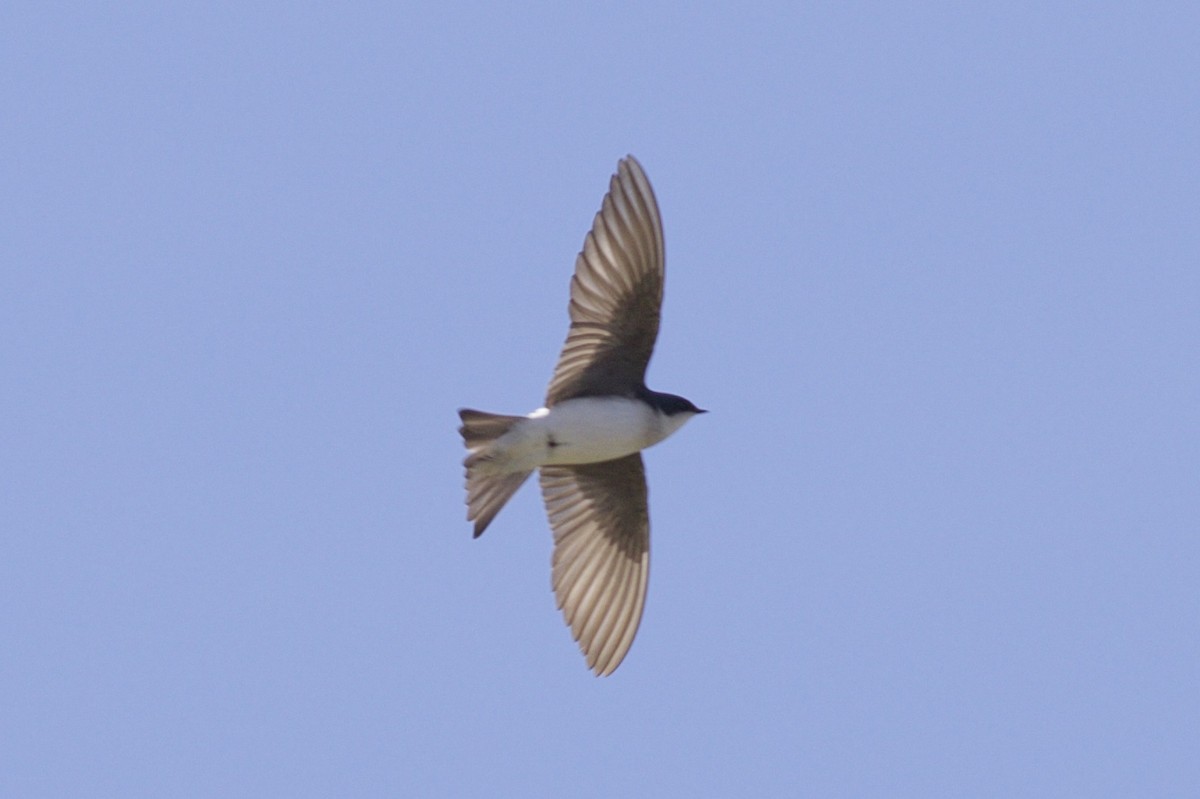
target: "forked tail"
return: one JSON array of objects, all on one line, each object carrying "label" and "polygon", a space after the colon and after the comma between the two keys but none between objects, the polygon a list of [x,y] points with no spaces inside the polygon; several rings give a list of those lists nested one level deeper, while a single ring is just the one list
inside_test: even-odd
[{"label": "forked tail", "polygon": [[469,453],[465,460],[468,515],[467,520],[475,522],[474,537],[479,537],[506,503],[532,472],[496,472],[486,467],[491,458],[491,444],[506,433],[525,417],[495,414],[469,409],[459,409],[462,425],[459,429]]}]

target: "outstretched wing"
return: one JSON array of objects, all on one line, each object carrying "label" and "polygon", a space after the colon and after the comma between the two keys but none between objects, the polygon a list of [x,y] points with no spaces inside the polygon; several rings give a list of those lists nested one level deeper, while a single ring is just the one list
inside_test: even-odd
[{"label": "outstretched wing", "polygon": [[616,460],[576,466],[543,466],[539,477],[555,543],[552,561],[552,581],[557,603],[591,667],[599,677],[613,673],[629,650],[639,625],[645,601],[649,569],[649,526],[647,492],[643,462],[639,452]]},{"label": "outstretched wing", "polygon": [[652,188],[639,163],[630,155],[618,162],[618,168],[577,260],[570,292],[569,314],[572,323],[547,393],[546,406],[577,397],[612,394],[631,395],[644,385],[644,378],[658,332],[665,273],[664,241],[660,216]]}]

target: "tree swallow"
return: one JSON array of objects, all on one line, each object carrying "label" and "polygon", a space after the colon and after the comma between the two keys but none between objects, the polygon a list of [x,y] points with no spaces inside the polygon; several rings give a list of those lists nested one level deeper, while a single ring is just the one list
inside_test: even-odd
[{"label": "tree swallow", "polygon": [[649,518],[645,472],[640,451],[667,438],[701,410],[683,397],[649,390],[643,382],[659,328],[665,271],[664,240],[658,207],[648,179],[637,161],[631,155],[620,161],[576,263],[570,289],[570,329],[549,386],[544,406],[523,417],[460,409],[460,431],[469,454],[465,457],[468,521],[474,521],[474,537],[480,536],[511,496],[536,468],[553,535],[552,584],[558,604],[590,667],[599,677],[613,673],[626,655],[640,623],[647,589],[649,560]]}]

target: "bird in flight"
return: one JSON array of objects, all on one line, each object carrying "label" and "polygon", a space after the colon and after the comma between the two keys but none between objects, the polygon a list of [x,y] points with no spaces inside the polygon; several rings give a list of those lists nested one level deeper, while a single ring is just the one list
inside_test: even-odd
[{"label": "bird in flight", "polygon": [[542,407],[525,416],[502,415],[460,408],[460,432],[469,453],[465,459],[468,520],[474,522],[474,537],[479,537],[535,468],[540,471],[540,484],[554,538],[551,579],[556,600],[591,669],[600,677],[613,673],[628,652],[640,622],[647,589],[649,558],[649,518],[645,472],[640,451],[665,439],[702,410],[683,397],[649,390],[643,382],[658,332],[665,274],[664,244],[660,213],[650,184],[639,163],[631,155],[621,160],[577,259],[570,287],[570,328]]}]

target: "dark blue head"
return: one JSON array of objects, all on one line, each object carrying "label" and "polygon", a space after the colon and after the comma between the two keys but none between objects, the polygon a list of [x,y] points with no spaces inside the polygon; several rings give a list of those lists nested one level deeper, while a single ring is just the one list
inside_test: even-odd
[{"label": "dark blue head", "polygon": [[647,390],[641,398],[650,405],[668,416],[674,416],[678,414],[698,414],[708,412],[697,407],[690,401],[680,396]]}]

